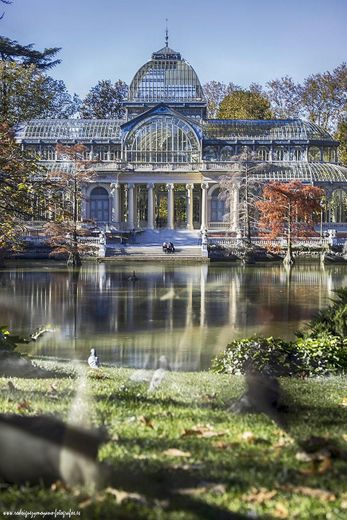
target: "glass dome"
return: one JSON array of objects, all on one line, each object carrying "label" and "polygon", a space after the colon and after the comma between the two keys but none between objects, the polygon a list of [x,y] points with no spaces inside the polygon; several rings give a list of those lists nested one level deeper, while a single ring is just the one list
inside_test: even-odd
[{"label": "glass dome", "polygon": [[167,46],[152,54],[152,59],[140,68],[132,80],[129,91],[128,102],[154,103],[167,102],[201,102],[205,101],[204,94],[199,80],[196,73],[190,64],[183,59],[180,54]]}]

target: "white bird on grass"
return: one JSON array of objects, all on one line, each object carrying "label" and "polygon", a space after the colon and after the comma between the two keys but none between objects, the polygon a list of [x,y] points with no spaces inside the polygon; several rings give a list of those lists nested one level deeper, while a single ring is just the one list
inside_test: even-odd
[{"label": "white bird on grass", "polygon": [[93,347],[90,352],[90,356],[88,357],[88,361],[89,367],[93,369],[97,369],[100,368],[100,362],[98,356],[96,355],[96,351]]}]

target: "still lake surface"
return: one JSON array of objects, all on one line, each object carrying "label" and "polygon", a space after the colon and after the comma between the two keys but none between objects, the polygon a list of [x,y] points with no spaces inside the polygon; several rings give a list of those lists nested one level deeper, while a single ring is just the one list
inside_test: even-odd
[{"label": "still lake surface", "polygon": [[[231,340],[256,334],[281,336],[289,339],[320,309],[328,305],[334,289],[347,285],[347,267],[339,265],[322,268],[317,264],[298,264],[288,273],[282,266],[244,267],[223,264],[175,266],[158,263],[132,266],[120,266],[116,264],[85,264],[78,274],[54,263],[24,262],[0,271],[0,321],[14,332],[27,336],[37,327],[49,325],[54,331],[44,335],[36,342],[22,348],[34,355],[67,358],[87,359],[91,347],[95,347],[102,362],[123,366],[154,368],[160,355],[165,355],[175,370],[199,370],[209,368],[212,358],[224,349]],[[138,281],[128,281],[134,267]]]}]

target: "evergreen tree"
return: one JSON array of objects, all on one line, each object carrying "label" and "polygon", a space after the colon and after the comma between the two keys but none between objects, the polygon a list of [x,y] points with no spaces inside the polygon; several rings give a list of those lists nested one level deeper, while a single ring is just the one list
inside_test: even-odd
[{"label": "evergreen tree", "polygon": [[89,119],[118,119],[123,117],[125,113],[125,109],[123,107],[123,103],[128,91],[128,87],[126,83],[121,80],[116,81],[113,85],[110,80],[101,80],[92,88],[83,101],[80,111],[82,118]]},{"label": "evergreen tree", "polygon": [[14,40],[12,40],[6,37],[0,36],[0,57],[2,61],[16,62],[25,66],[34,65],[41,70],[47,70],[55,66],[62,61],[59,59],[53,59],[61,49],[57,47],[51,48],[45,48],[43,51],[39,51],[33,48],[34,44],[22,45]]}]

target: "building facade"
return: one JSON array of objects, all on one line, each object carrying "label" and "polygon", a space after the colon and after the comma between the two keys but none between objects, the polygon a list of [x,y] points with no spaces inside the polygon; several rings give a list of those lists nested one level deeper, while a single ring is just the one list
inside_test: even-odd
[{"label": "building facade", "polygon": [[228,219],[225,219],[226,210],[220,196],[219,179],[224,175],[232,175],[235,159],[241,151],[247,149],[266,166],[253,176],[260,182],[297,180],[324,188],[327,202],[324,212],[324,221],[328,223],[347,223],[346,195],[347,183],[347,169],[338,164],[337,153],[338,143],[324,130],[314,124],[297,119],[279,120],[220,120],[207,118],[207,104],[198,76],[190,64],[182,58],[180,53],[171,49],[166,41],[166,46],[153,54],[150,60],[137,71],[130,85],[128,98],[124,104],[126,116],[119,120],[33,120],[23,125],[18,134],[18,139],[26,149],[34,151],[48,170],[73,170],[73,164],[69,160],[57,154],[56,145],[60,143],[66,145],[80,143],[85,146],[85,159],[94,161],[95,176],[84,187],[83,203],[80,212],[80,220],[93,222],[110,229],[153,229],[159,227],[197,229],[228,229],[236,233],[240,231],[239,210],[240,196],[238,183],[234,185]]}]

